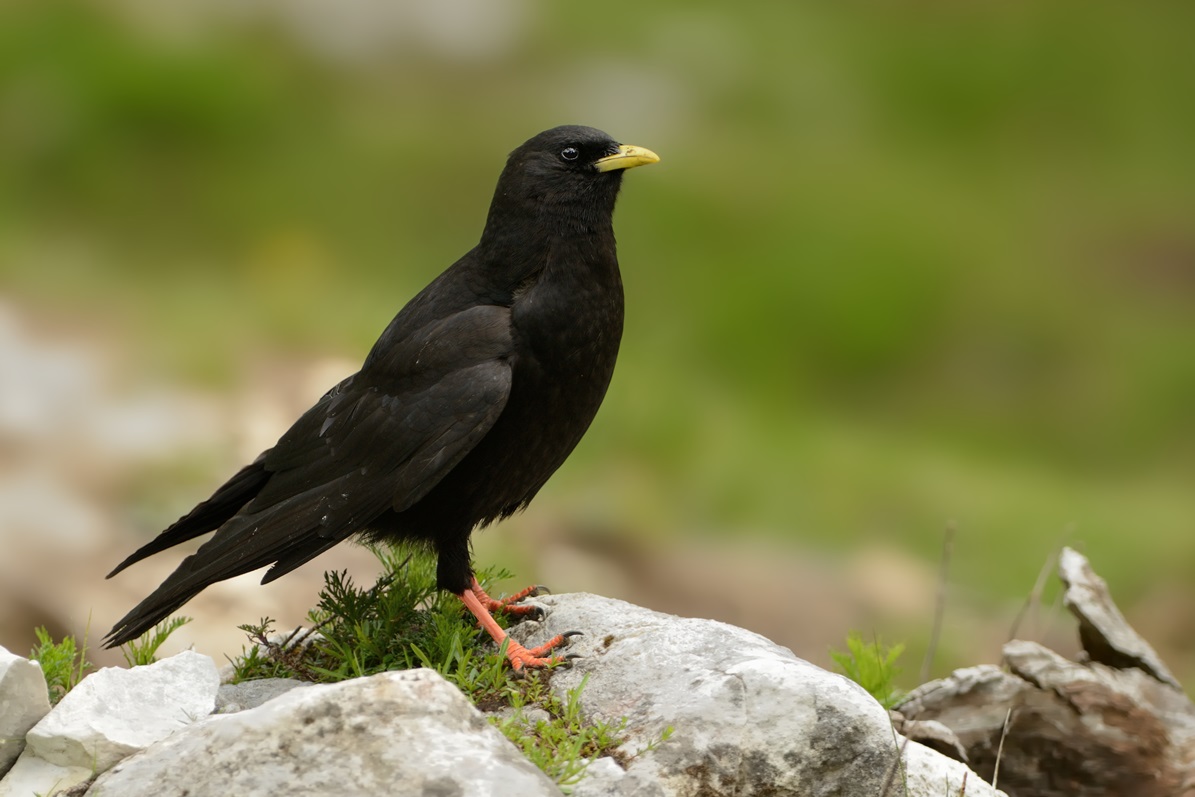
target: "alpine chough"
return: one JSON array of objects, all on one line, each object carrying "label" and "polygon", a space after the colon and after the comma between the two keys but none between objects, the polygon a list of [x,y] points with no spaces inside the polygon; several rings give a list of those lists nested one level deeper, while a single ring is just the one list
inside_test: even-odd
[{"label": "alpine chough", "polygon": [[[114,625],[104,641],[109,648],[138,637],[211,584],[269,565],[261,583],[269,583],[352,536],[375,542],[422,541],[438,554],[437,586],[456,594],[499,645],[507,637],[490,612],[531,613],[533,607],[514,605],[532,590],[498,602],[485,595],[471,569],[469,540],[472,531],[524,508],[573,450],[592,421],[610,383],[622,332],[625,305],[611,219],[625,169],[659,161],[652,151],[618,143],[598,129],[564,125],[539,134],[512,151],[499,178],[480,242],[412,299],[387,326],[357,372],[332,388],[267,450],[196,507],[117,566],[109,577],[141,559],[208,532],[216,532],[151,594]],[[543,666],[556,660],[550,652],[564,642],[560,636],[533,650],[510,640],[506,653],[514,668]]]}]

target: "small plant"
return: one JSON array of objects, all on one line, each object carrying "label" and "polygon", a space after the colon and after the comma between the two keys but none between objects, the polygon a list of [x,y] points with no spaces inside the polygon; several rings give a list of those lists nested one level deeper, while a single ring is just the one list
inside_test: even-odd
[{"label": "small plant", "polygon": [[[525,756],[564,789],[580,782],[590,761],[612,753],[622,741],[620,737],[626,726],[626,719],[616,722],[587,721],[580,712],[580,696],[588,681],[588,675],[578,687],[569,691],[564,702],[556,697],[547,686],[548,679],[538,672],[524,680],[524,688],[510,692],[511,714],[490,719],[523,752]],[[540,709],[548,715],[547,719],[533,717],[529,709]]]},{"label": "small plant", "polygon": [[902,698],[903,692],[894,685],[895,678],[902,671],[894,664],[906,647],[900,643],[890,647],[885,645],[877,638],[871,642],[865,642],[858,632],[851,632],[847,639],[847,652],[831,650],[830,655],[842,673],[861,686],[886,708],[891,708]]},{"label": "small plant", "polygon": [[157,661],[156,652],[174,631],[190,622],[192,618],[184,616],[167,618],[136,640],[131,641],[120,647],[126,662],[130,667],[152,664]]},{"label": "small plant", "polygon": [[55,643],[45,626],[35,629],[38,644],[31,650],[29,658],[37,662],[43,671],[47,684],[50,702],[55,705],[68,692],[78,684],[93,666],[86,658],[87,639],[85,635],[81,646],[72,635],[65,636],[61,642]]},{"label": "small plant", "polygon": [[[422,666],[435,670],[476,699],[494,691],[508,676],[494,650],[456,598],[436,588],[435,560],[428,556],[375,546],[372,550],[383,564],[383,573],[369,590],[356,586],[346,572],[327,572],[317,607],[308,614],[310,628],[276,636],[271,618],[264,618],[258,625],[241,626],[255,644],[234,661],[235,681],[267,677],[292,677],[311,681],[330,682]],[[477,574],[483,586],[510,576],[504,571],[485,570]]]},{"label": "small plant", "polygon": [[316,682],[324,681],[303,662],[308,653],[305,649],[316,633],[314,629],[297,628],[285,637],[273,633],[274,619],[265,616],[258,624],[245,624],[238,626],[255,645],[247,649],[242,648],[242,656],[231,661],[234,668],[233,682],[271,678],[294,678]]}]

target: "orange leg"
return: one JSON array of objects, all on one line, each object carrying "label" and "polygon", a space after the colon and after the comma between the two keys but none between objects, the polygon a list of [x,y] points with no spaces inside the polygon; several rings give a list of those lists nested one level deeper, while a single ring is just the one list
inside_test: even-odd
[{"label": "orange leg", "polygon": [[536,588],[533,587],[503,601],[495,601],[488,596],[474,578],[470,588],[457,595],[483,628],[500,647],[506,641],[506,655],[514,670],[518,671],[524,668],[540,668],[565,662],[564,658],[552,655],[552,651],[564,644],[568,637],[578,632],[571,632],[555,636],[543,645],[529,649],[509,637],[493,618],[491,610],[532,609],[536,607],[510,607],[509,602],[525,597]]}]

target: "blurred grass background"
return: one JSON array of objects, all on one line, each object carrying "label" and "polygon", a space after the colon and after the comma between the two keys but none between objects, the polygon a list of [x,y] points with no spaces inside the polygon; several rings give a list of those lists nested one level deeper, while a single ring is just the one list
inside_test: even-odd
[{"label": "blurred grass background", "polygon": [[[587,123],[661,153],[661,165],[629,175],[616,219],[628,299],[627,329],[616,379],[593,430],[531,511],[496,539],[513,539],[532,516],[560,518],[588,539],[644,543],[659,553],[709,540],[766,541],[800,559],[882,544],[935,564],[947,520],[959,524],[951,575],[957,588],[1004,624],[1062,538],[1085,549],[1134,618],[1176,613],[1159,642],[1188,674],[1195,666],[1195,119],[1195,5],[1181,3],[1057,2],[650,3],[626,8],[516,0],[297,2],[249,0],[10,2],[0,5],[0,291],[31,311],[111,334],[154,379],[229,390],[262,358],[361,357],[403,302],[475,242],[505,153],[537,131],[561,123]],[[151,534],[226,474],[190,474],[194,491],[145,524]],[[918,629],[882,630],[888,639],[928,634],[928,615]]]}]

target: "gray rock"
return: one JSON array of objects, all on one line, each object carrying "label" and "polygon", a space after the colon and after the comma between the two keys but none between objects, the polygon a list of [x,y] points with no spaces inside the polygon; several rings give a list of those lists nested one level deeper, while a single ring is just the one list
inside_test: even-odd
[{"label": "gray rock", "polygon": [[935,721],[950,728],[976,771],[990,773],[999,769],[999,782],[1013,793],[1049,797],[1109,797],[1189,794],[1195,779],[1195,706],[1146,642],[1126,622],[1101,579],[1082,555],[1065,548],[1059,562],[1059,575],[1068,588],[1064,600],[1078,620],[1080,637],[1086,653],[1078,662],[1070,660],[1034,641],[1011,640],[1003,647],[1004,667],[987,665],[958,670],[949,677],[918,687],[898,707],[905,719]]},{"label": "gray rock", "polygon": [[965,669],[914,690],[899,707],[904,716],[940,722],[953,730],[977,772],[992,773],[999,768],[999,782],[1015,794],[1030,794],[1036,797],[1099,797],[1181,795],[1193,776],[1189,755],[1195,741],[1195,709],[1185,695],[1135,666],[1118,670],[1096,662],[1074,663],[1037,643],[1014,640],[1004,645],[1005,669],[987,665]]},{"label": "gray rock", "polygon": [[1079,621],[1079,632],[1083,647],[1092,660],[1119,669],[1136,667],[1175,689],[1182,689],[1180,684],[1150,645],[1130,626],[1113,601],[1105,581],[1094,572],[1086,558],[1071,548],[1064,546],[1059,562],[1059,577],[1067,587],[1063,603]]},{"label": "gray rock", "polygon": [[89,792],[89,797],[156,797],[165,794],[235,794],[241,797],[273,795],[395,795],[559,797],[561,792],[512,745],[454,687],[430,670],[412,670],[293,690],[254,709],[213,718],[179,732],[118,765],[98,779]]},{"label": "gray rock", "polygon": [[[543,623],[524,623],[514,632],[532,645],[571,628],[587,632],[569,650],[582,656],[572,668],[555,673],[551,687],[562,697],[588,677],[580,702],[587,716],[614,722],[626,716],[628,740],[619,752],[631,758],[624,777],[608,779],[608,789],[586,788],[584,795],[733,795],[737,797],[797,795],[880,795],[903,751],[909,797],[939,797],[944,794],[984,797],[999,794],[972,772],[962,792],[964,766],[914,742],[907,743],[894,732],[886,711],[858,685],[797,658],[789,650],[751,632],[714,621],[677,618],[599,596],[576,594],[540,598],[549,615]],[[671,725],[673,737],[649,751],[646,747]],[[916,791],[912,783],[930,784]],[[942,790],[948,781],[954,791]]]},{"label": "gray rock", "polygon": [[935,750],[952,759],[964,763],[968,763],[967,755],[965,750],[954,731],[944,724],[934,720],[923,720],[919,721],[905,721],[897,726],[902,735],[925,746]]},{"label": "gray rock", "polygon": [[50,709],[47,687],[43,672],[37,663],[11,653],[0,646],[0,778],[11,768],[24,748],[26,734]]},{"label": "gray rock", "polygon": [[294,679],[280,678],[269,678],[242,682],[235,684],[227,683],[220,685],[215,704],[215,714],[229,714],[257,707],[293,689],[312,686],[312,684]]},{"label": "gray rock", "polygon": [[27,735],[28,746],[23,756],[34,756],[61,767],[81,767],[101,773],[126,756],[211,713],[219,684],[216,667],[211,658],[189,650],[154,664],[130,669],[104,668],[88,676],[63,698]]}]

